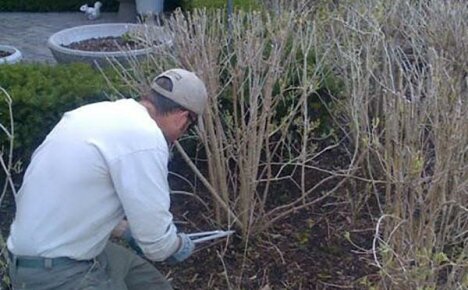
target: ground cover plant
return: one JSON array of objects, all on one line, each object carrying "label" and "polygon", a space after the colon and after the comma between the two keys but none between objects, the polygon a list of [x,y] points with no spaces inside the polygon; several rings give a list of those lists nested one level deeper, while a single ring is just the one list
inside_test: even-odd
[{"label": "ground cover plant", "polygon": [[[124,68],[115,63],[116,72],[124,83],[136,93],[153,73],[174,66],[181,66],[194,71],[206,82],[211,100],[202,122],[190,136],[176,145],[170,179],[173,190],[173,212],[180,228],[187,231],[233,228],[237,232],[233,238],[201,249],[187,262],[177,266],[157,265],[172,281],[176,289],[464,289],[468,286],[468,168],[467,41],[466,32],[467,6],[460,1],[353,0],[338,4],[276,1],[272,12],[236,11],[229,22],[224,10],[195,10],[191,13],[176,13],[164,22],[174,36],[173,47],[158,50],[150,63]],[[148,32],[146,43],[151,44],[154,37]],[[9,129],[7,120],[2,122],[7,133]],[[5,158],[5,170],[12,169]]]}]

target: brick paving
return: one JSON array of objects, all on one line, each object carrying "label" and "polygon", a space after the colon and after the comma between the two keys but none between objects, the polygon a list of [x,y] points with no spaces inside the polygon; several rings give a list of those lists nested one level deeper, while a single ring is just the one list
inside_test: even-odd
[{"label": "brick paving", "polygon": [[37,61],[42,62],[56,63],[47,45],[48,38],[54,33],[60,30],[80,25],[104,23],[118,22],[117,13],[102,13],[99,19],[92,21],[88,20],[82,12],[52,13],[21,13],[15,12],[13,13],[0,13],[0,44],[13,46],[20,50],[23,56],[23,61],[28,62],[33,62]]}]

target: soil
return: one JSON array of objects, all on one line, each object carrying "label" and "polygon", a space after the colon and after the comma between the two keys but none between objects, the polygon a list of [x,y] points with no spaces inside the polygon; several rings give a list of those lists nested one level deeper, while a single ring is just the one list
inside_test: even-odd
[{"label": "soil", "polygon": [[8,51],[6,51],[0,50],[0,58],[6,57],[12,55],[12,53]]},{"label": "soil", "polygon": [[[296,211],[263,233],[244,240],[238,235],[200,250],[185,262],[175,266],[155,264],[162,272],[169,276],[175,289],[259,289],[263,290],[280,289],[369,289],[363,283],[364,279],[375,282],[378,278],[377,269],[371,265],[372,259],[368,252],[363,253],[362,249],[371,249],[374,229],[371,212],[354,217],[345,199],[331,197],[314,206]],[[190,232],[220,229],[214,222],[213,210],[208,211],[194,198],[184,195],[175,194],[172,199],[172,212],[180,230]],[[295,197],[292,183],[282,181],[274,186],[270,192],[275,193],[267,207],[273,208],[286,200],[290,200]],[[323,155],[319,162],[321,167],[339,168],[345,165],[346,161],[341,152],[331,152]],[[195,179],[182,161],[175,158],[170,169],[193,181]],[[307,183],[315,184],[325,177],[321,172],[309,170]],[[178,178],[170,178],[172,189],[183,191],[194,191],[188,186],[184,186]],[[198,188],[197,195],[209,204],[210,196]],[[324,185],[318,192],[333,188],[338,182],[334,181]],[[346,196],[344,192],[335,196]]]},{"label": "soil", "polygon": [[72,49],[86,51],[90,51],[109,52],[120,51],[124,49],[141,49],[145,47],[142,44],[131,40],[125,39],[122,37],[105,37],[101,38],[93,38],[85,40],[72,43],[68,45],[63,46]]},{"label": "soil", "polygon": [[[343,192],[324,200],[320,203],[294,212],[273,226],[266,232],[252,236],[245,240],[235,233],[230,239],[223,239],[214,244],[208,244],[195,252],[189,259],[175,266],[159,263],[153,263],[171,281],[174,288],[182,290],[189,289],[199,290],[206,289],[245,289],[250,290],[295,289],[367,289],[362,280],[373,281],[378,280],[377,269],[371,265],[371,256],[358,248],[370,249],[374,230],[370,215],[353,216],[345,198],[336,198],[347,195]],[[203,204],[193,197],[181,194],[173,194],[171,211],[180,231],[193,232],[221,229],[215,222],[212,209],[208,210]],[[274,193],[268,206],[272,208],[283,200],[294,198],[293,186],[287,182],[280,182],[270,190]],[[170,164],[170,170],[179,174],[196,184],[194,176],[177,154]],[[8,226],[13,216],[14,206],[11,200],[7,200],[0,212],[2,217],[0,224],[4,237],[8,232]],[[326,164],[331,168],[336,168],[345,164],[345,158],[340,158],[340,152],[330,152],[319,160],[320,165]],[[193,188],[181,179],[171,175],[170,182],[172,190],[193,192]],[[307,182],[314,184],[324,177],[322,173],[309,171]],[[197,185],[197,195],[210,207],[211,198],[201,187]],[[334,187],[337,182],[329,182],[320,190],[326,190]]]}]

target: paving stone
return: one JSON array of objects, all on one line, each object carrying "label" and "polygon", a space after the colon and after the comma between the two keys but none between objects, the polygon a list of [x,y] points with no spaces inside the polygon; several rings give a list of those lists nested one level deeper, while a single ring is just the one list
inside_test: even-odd
[{"label": "paving stone", "polygon": [[23,60],[27,62],[43,62],[56,63],[50,51],[47,46],[47,40],[52,34],[63,29],[69,28],[80,25],[119,22],[117,19],[117,13],[102,13],[99,19],[92,21],[88,20],[82,12],[50,13],[16,13],[0,13],[0,44],[13,46],[20,50],[23,56]]}]

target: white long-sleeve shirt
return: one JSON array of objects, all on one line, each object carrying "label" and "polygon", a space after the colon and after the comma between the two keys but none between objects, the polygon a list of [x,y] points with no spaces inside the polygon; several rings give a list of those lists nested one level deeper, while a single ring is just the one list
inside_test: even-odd
[{"label": "white long-sleeve shirt", "polygon": [[169,151],[166,141],[160,129],[144,107],[133,99],[126,99],[113,102],[104,102],[87,105],[66,113],[62,119],[50,133],[34,153],[16,200],[17,210],[7,243],[9,250],[16,255],[51,257],[68,257],[80,260],[93,258],[102,251],[114,228],[126,215],[133,236],[148,258],[157,261],[163,260],[175,252],[178,246],[178,240],[172,216],[169,211],[170,203],[169,188],[167,179]]}]

